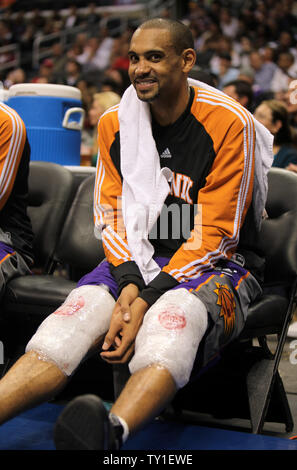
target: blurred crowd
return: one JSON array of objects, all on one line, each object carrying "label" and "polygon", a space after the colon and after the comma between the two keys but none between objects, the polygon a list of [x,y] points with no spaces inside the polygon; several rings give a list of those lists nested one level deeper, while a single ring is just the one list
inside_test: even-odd
[{"label": "blurred crowd", "polygon": [[[189,25],[193,33],[197,55],[197,62],[191,76],[206,82],[227,93],[246,107],[274,134],[275,165],[297,171],[297,51],[296,47],[297,31],[297,2],[290,0],[264,0],[260,1],[246,0],[199,0],[181,2],[180,19]],[[136,3],[128,0],[92,2],[82,9],[75,4],[70,6],[67,15],[62,15],[61,10],[54,10],[45,17],[39,9],[32,10],[30,20],[26,20],[25,12],[21,10],[14,12],[13,21],[11,8],[3,9],[0,21],[0,47],[16,42],[20,44],[21,54],[21,66],[3,72],[0,78],[5,89],[16,83],[54,83],[79,87],[87,117],[83,134],[82,154],[86,155],[87,164],[95,164],[94,128],[101,113],[118,101],[129,84],[127,55],[130,39],[138,22],[127,23],[124,29],[116,27],[122,23],[115,18],[102,17],[98,12],[97,6]],[[63,45],[59,39],[48,45],[48,56],[39,63],[38,68],[32,68],[32,48],[35,37],[56,33],[79,25],[86,26],[85,31],[75,34],[71,44]],[[168,17],[172,12],[164,7],[161,15]],[[6,59],[0,55],[0,63]],[[98,96],[102,101],[98,105]]]}]

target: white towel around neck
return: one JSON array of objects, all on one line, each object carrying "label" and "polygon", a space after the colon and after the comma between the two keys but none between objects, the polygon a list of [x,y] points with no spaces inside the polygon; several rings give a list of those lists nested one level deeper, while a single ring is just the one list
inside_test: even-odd
[{"label": "white towel around neck", "polygon": [[[128,245],[133,259],[138,266],[145,282],[147,284],[160,272],[160,268],[153,259],[154,249],[149,240],[149,234],[161,211],[165,200],[170,190],[169,182],[172,177],[172,172],[167,168],[161,169],[159,156],[152,133],[151,122],[151,116],[149,104],[138,99],[135,89],[131,84],[124,93],[119,106],[120,141],[121,157],[121,170],[123,178],[122,197],[122,207],[124,224],[126,229]],[[255,180],[253,198],[256,228],[260,227],[262,216],[264,210],[267,193],[267,173],[272,163],[273,157],[272,147],[273,137],[267,129],[253,118],[255,123],[256,134],[255,157]],[[226,96],[224,93],[200,81],[189,79],[189,84]]]}]

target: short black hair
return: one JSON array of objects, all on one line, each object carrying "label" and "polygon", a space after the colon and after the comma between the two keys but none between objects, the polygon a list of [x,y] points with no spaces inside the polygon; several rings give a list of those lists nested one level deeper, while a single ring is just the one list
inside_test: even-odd
[{"label": "short black hair", "polygon": [[149,20],[148,20],[141,24],[138,29],[165,29],[169,31],[172,37],[173,45],[175,49],[177,54],[180,55],[184,50],[189,48],[194,49],[194,41],[193,36],[191,31],[185,24],[180,21],[176,20],[161,18],[154,18]]},{"label": "short black hair", "polygon": [[229,86],[234,86],[237,94],[240,98],[245,96],[248,98],[247,109],[250,109],[253,103],[254,95],[254,93],[252,87],[247,81],[238,79],[239,80],[234,80],[229,82],[224,85],[224,89],[225,88]]}]

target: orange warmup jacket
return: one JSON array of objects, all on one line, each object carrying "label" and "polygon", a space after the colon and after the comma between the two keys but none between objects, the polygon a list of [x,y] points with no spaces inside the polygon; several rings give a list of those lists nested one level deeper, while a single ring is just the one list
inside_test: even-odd
[{"label": "orange warmup jacket", "polygon": [[[102,238],[105,252],[111,271],[121,288],[129,282],[135,282],[142,291],[141,296],[151,305],[160,294],[180,283],[198,277],[205,271],[214,267],[219,260],[229,258],[238,250],[241,232],[246,218],[252,200],[254,169],[255,131],[252,118],[246,110],[231,98],[195,87],[191,87],[191,96],[186,110],[174,124],[164,127],[160,126],[152,119],[152,131],[160,157],[161,167],[166,166],[172,170],[173,176],[170,193],[165,202],[168,214],[169,228],[166,237],[161,237],[160,220],[156,222],[155,236],[150,240],[155,249],[155,256],[169,257],[168,263],[150,284],[145,287],[140,273],[131,255],[127,241],[119,202],[122,192],[118,106],[113,107],[102,116],[98,125],[98,144],[99,148],[94,197],[94,215],[95,225],[103,227]],[[183,214],[183,206],[188,206],[189,232],[186,237],[180,229],[180,236],[175,236],[177,225],[181,228],[185,221],[177,221],[174,212],[171,218],[168,209],[174,205]],[[249,225],[249,237],[254,230],[253,225]]]}]

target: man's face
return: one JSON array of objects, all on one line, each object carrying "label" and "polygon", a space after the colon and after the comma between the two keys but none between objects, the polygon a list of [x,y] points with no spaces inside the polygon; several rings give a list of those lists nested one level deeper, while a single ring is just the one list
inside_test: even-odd
[{"label": "man's face", "polygon": [[234,85],[228,85],[223,88],[223,92],[227,94],[229,96],[238,101],[239,101],[239,97],[237,93]]},{"label": "man's face", "polygon": [[175,96],[174,95],[181,85],[182,69],[182,57],[176,54],[172,41],[170,32],[165,29],[139,29],[134,34],[131,41],[129,52],[130,63],[129,68],[129,74],[131,82],[135,88],[138,98],[143,101],[152,102],[159,98],[162,100]]},{"label": "man's face", "polygon": [[276,130],[275,124],[273,121],[273,116],[272,111],[269,107],[269,106],[264,103],[261,103],[256,109],[254,113],[254,117],[261,123],[273,134],[275,133],[277,129]]}]

